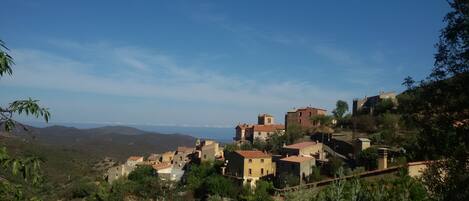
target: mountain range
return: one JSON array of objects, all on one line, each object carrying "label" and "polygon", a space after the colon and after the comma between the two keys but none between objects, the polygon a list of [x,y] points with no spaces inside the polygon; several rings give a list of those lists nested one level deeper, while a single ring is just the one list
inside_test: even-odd
[{"label": "mountain range", "polygon": [[17,126],[17,128],[10,134],[3,133],[1,136],[11,138],[19,138],[24,142],[37,144],[82,152],[87,154],[91,154],[95,157],[110,157],[121,161],[132,155],[141,155],[145,156],[151,153],[158,153],[171,150],[175,150],[178,146],[194,146],[195,138],[191,136],[179,134],[164,134],[153,132],[149,132],[130,127],[122,126],[109,126],[86,129],[80,129],[72,127],[58,126],[53,126],[42,128],[26,126],[24,130],[21,126]]}]

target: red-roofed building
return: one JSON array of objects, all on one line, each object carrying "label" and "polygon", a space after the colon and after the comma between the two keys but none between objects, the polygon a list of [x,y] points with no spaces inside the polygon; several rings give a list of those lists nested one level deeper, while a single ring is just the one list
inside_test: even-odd
[{"label": "red-roofed building", "polygon": [[258,124],[240,124],[236,126],[236,135],[234,139],[239,142],[251,141],[252,143],[255,139],[264,141],[269,139],[274,133],[278,133],[283,134],[285,131],[285,126],[281,124],[275,124],[275,120],[273,116],[268,114],[262,114],[258,116]]},{"label": "red-roofed building", "polygon": [[259,151],[236,151],[230,153],[225,156],[225,160],[226,168],[225,174],[229,176],[234,177],[243,181],[243,184],[248,184],[252,186],[255,186],[256,181],[263,177],[273,176],[275,173],[275,163],[272,163],[272,157],[270,154]]}]

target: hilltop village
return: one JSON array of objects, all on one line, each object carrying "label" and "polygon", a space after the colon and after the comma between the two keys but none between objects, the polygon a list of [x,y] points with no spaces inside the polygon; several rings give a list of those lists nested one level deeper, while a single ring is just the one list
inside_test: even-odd
[{"label": "hilltop village", "polygon": [[[427,161],[407,163],[402,155],[406,150],[395,142],[400,134],[394,133],[389,137],[388,130],[397,129],[398,123],[392,120],[394,111],[398,103],[395,92],[381,92],[377,95],[353,100],[352,114],[344,114],[348,107],[339,107],[332,111],[333,115],[329,115],[325,109],[311,107],[295,108],[287,112],[284,117],[284,123],[278,123],[273,115],[261,114],[257,117],[257,124],[241,123],[236,126],[232,144],[221,144],[215,141],[206,139],[196,141],[194,147],[179,147],[175,150],[146,156],[130,156],[125,163],[109,168],[104,175],[105,180],[111,183],[120,178],[125,177],[139,166],[149,166],[155,169],[162,181],[175,182],[185,181],[186,172],[193,164],[212,163],[218,163],[217,170],[218,174],[231,179],[239,184],[254,187],[259,180],[273,181],[277,190],[303,184],[326,185],[338,174],[351,175],[362,177],[371,177],[398,171],[397,167],[406,167],[410,176],[419,176],[426,167]],[[369,134],[371,130],[376,134]]]}]

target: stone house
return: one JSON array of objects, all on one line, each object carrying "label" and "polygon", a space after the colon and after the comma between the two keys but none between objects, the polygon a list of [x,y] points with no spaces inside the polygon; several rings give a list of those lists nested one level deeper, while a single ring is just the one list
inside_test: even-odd
[{"label": "stone house", "polygon": [[183,168],[190,160],[190,156],[194,153],[195,149],[190,147],[178,147],[173,159],[173,163],[175,166],[176,167]]}]

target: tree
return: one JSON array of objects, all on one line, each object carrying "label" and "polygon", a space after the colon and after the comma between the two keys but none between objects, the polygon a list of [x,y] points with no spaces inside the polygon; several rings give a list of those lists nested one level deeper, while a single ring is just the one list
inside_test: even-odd
[{"label": "tree", "polygon": [[313,130],[314,133],[333,133],[334,131],[332,128],[333,125],[332,120],[333,122],[333,117],[328,115],[318,115],[317,116],[313,116],[310,120],[315,124],[317,125]]},{"label": "tree", "polygon": [[425,177],[425,181],[432,191],[432,197],[436,200],[469,200],[469,167],[467,163],[469,156],[469,92],[468,88],[469,84],[469,2],[465,0],[454,0],[448,2],[452,10],[443,18],[447,26],[441,30],[439,41],[436,45],[437,51],[433,70],[428,77],[415,86],[411,84],[405,93],[408,99],[401,108],[405,120],[411,122],[417,127],[419,132],[416,147],[418,148],[415,154],[419,159],[444,159],[437,163],[433,163],[433,169],[442,170],[446,176],[438,174],[429,174]]},{"label": "tree", "polygon": [[377,160],[379,156],[378,154],[378,150],[376,148],[372,147],[371,147],[364,150],[360,151],[357,155],[356,159],[359,166],[361,166],[365,167],[366,170],[375,170],[378,166]]},{"label": "tree", "polygon": [[[14,114],[20,115],[22,114],[35,116],[37,118],[42,117],[47,123],[50,117],[50,114],[47,108],[43,108],[38,105],[38,100],[34,100],[30,98],[23,100],[15,100],[6,107],[0,107],[0,126],[4,127],[5,131],[10,132],[18,125],[22,125],[17,122],[13,119]],[[40,165],[43,161],[38,157],[14,158],[9,156],[5,147],[0,149],[0,158],[1,168],[6,168],[11,169],[12,174],[21,176],[25,181],[30,182],[34,185],[36,185],[41,181],[42,175],[40,171]],[[6,46],[4,42],[0,39],[0,78],[5,75],[12,75],[13,72],[12,67],[14,64],[13,58],[8,53],[9,50]],[[21,199],[22,196],[21,185],[11,185],[8,180],[0,182],[0,191],[2,191],[10,189],[13,197],[17,197],[17,199]],[[27,128],[23,126],[23,130]]]},{"label": "tree", "polygon": [[341,158],[337,157],[338,156],[333,156],[332,158],[331,156],[328,162],[325,166],[325,168],[327,172],[330,176],[337,176],[339,172],[339,170],[343,168],[344,163]]},{"label": "tree", "polygon": [[288,125],[288,126],[285,133],[283,135],[284,143],[288,144],[292,144],[296,142],[299,139],[303,137],[306,133],[305,129],[303,129],[300,125],[296,124],[291,124],[293,125]]},{"label": "tree", "polygon": [[347,102],[342,100],[338,100],[336,103],[336,110],[335,108],[332,112],[335,118],[340,119],[343,117],[343,116],[349,109]]},{"label": "tree", "polygon": [[269,194],[273,187],[272,183],[266,181],[260,180],[256,182],[256,187],[253,192],[249,186],[245,186],[242,191],[240,195],[238,200],[247,201],[272,201],[273,199]]},{"label": "tree", "polygon": [[373,114],[374,115],[380,115],[380,114],[393,112],[395,109],[395,104],[393,100],[389,98],[381,100],[376,104]]},{"label": "tree", "polygon": [[222,197],[236,198],[234,197],[236,197],[238,193],[237,188],[230,179],[224,177],[220,175],[212,175],[207,178],[206,177],[206,182],[204,184],[204,188],[210,196],[211,195],[218,195]]}]

